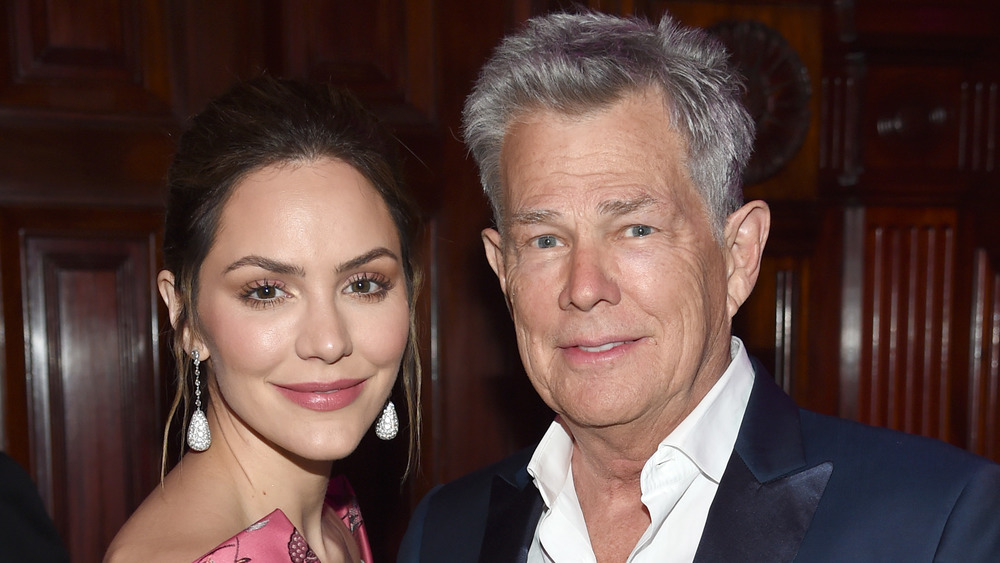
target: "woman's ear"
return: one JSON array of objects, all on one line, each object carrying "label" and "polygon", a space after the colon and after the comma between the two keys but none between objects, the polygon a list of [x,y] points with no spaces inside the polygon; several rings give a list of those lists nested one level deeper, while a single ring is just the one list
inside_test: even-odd
[{"label": "woman's ear", "polygon": [[182,340],[185,351],[190,354],[191,350],[198,348],[202,360],[208,360],[209,353],[201,339],[194,334],[191,327],[191,322],[194,312],[188,310],[183,326],[178,326],[184,306],[184,300],[182,295],[177,292],[174,273],[164,269],[157,275],[157,284],[159,292],[168,310],[171,325],[175,331],[181,331]]},{"label": "woman's ear", "polygon": [[770,211],[766,203],[758,200],[747,203],[728,217],[724,233],[727,256],[728,282],[728,295],[727,308],[728,313],[731,319],[748,297],[755,285],[760,272],[760,265],[770,226]]},{"label": "woman's ear", "polygon": [[168,310],[171,325],[175,330],[178,328],[176,323],[179,317],[182,306],[180,296],[176,294],[175,283],[175,278],[173,273],[167,270],[161,270],[157,277],[157,284],[159,292]]}]

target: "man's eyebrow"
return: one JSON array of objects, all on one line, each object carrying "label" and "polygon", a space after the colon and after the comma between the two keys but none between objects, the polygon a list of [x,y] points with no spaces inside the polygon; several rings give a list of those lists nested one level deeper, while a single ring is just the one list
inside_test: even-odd
[{"label": "man's eyebrow", "polygon": [[598,206],[598,211],[603,214],[618,216],[624,216],[655,205],[656,201],[653,197],[646,195],[634,198],[622,200],[620,199],[603,201]]},{"label": "man's eyebrow", "polygon": [[509,222],[512,225],[534,225],[549,222],[554,218],[560,216],[560,213],[550,210],[529,210],[513,213]]},{"label": "man's eyebrow", "polygon": [[[599,213],[607,215],[622,216],[656,205],[656,199],[648,195],[643,195],[629,199],[621,199],[607,200],[599,203],[597,208]],[[510,219],[510,225],[530,225],[546,223],[560,216],[559,212],[553,210],[539,209],[534,209],[513,213]]]},{"label": "man's eyebrow", "polygon": [[337,267],[337,272],[340,273],[358,268],[375,260],[382,257],[386,257],[399,262],[398,256],[393,252],[387,248],[383,247],[377,247],[357,257],[342,263]]},{"label": "man's eyebrow", "polygon": [[249,255],[235,261],[225,268],[223,274],[227,274],[230,272],[243,267],[257,267],[276,274],[289,275],[293,275],[303,277],[305,273],[302,267],[257,255]]}]

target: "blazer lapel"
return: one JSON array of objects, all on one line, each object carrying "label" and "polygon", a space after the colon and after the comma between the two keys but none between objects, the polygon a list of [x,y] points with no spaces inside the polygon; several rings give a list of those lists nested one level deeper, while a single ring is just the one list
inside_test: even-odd
[{"label": "blazer lapel", "polygon": [[479,562],[484,563],[500,563],[525,562],[543,506],[543,502],[539,493],[523,467],[513,479],[495,474],[492,485],[489,508]]},{"label": "blazer lapel", "polygon": [[795,556],[833,470],[833,465],[830,461],[807,466],[803,447],[797,405],[774,384],[770,376],[759,364],[755,363],[755,381],[736,445],[711,507],[695,561],[792,561]]},{"label": "blazer lapel", "polygon": [[704,533],[695,558],[695,562],[722,561],[759,561],[778,562],[793,561],[834,466],[829,462],[765,483],[757,481],[738,455],[734,453],[710,510]]}]

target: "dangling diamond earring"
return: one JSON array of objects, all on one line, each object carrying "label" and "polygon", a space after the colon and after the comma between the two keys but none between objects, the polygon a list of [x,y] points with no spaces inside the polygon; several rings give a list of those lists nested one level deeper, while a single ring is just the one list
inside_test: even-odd
[{"label": "dangling diamond earring", "polygon": [[396,410],[393,402],[389,400],[378,418],[376,422],[375,429],[376,436],[383,440],[391,440],[397,435],[399,426]]},{"label": "dangling diamond earring", "polygon": [[194,369],[195,381],[195,409],[191,417],[187,434],[187,443],[190,448],[196,451],[205,451],[211,444],[211,435],[210,430],[206,416],[201,407],[200,372],[200,357],[198,349],[193,349],[191,355]]}]

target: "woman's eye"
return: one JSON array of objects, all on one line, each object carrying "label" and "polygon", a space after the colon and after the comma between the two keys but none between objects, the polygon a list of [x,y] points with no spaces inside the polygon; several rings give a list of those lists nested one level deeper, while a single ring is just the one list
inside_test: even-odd
[{"label": "woman's eye", "polygon": [[552,248],[558,245],[558,241],[555,236],[549,235],[544,235],[536,238],[534,241],[535,247],[545,249]]},{"label": "woman's eye", "polygon": [[642,237],[647,236],[653,233],[653,228],[649,226],[645,225],[633,225],[627,229],[628,236],[638,237]]},{"label": "woman's eye", "polygon": [[364,294],[371,293],[378,290],[380,286],[370,279],[361,279],[352,282],[350,285],[349,291],[353,293],[359,293]]},{"label": "woman's eye", "polygon": [[252,302],[256,305],[266,303],[273,303],[287,297],[287,293],[275,284],[265,281],[255,282],[244,288],[242,295],[245,300]]},{"label": "woman's eye", "polygon": [[344,291],[349,294],[353,294],[360,298],[371,300],[380,300],[386,296],[393,285],[390,279],[380,274],[361,274],[350,280]]}]

